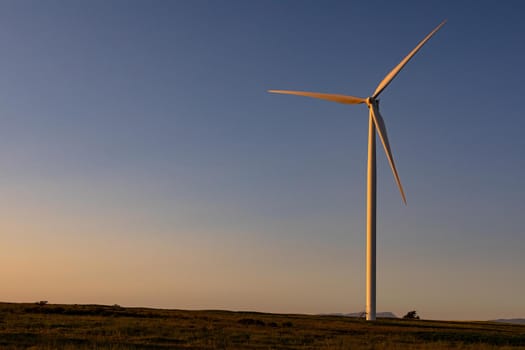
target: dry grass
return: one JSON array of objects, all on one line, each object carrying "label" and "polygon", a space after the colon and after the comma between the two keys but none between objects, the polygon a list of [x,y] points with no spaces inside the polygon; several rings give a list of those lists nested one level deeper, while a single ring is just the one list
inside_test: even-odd
[{"label": "dry grass", "polygon": [[140,349],[266,349],[300,350],[319,349],[448,349],[482,350],[495,349],[525,349],[525,326],[479,322],[412,321],[384,319],[371,323],[356,319],[334,316],[287,315],[240,312],[163,310],[93,305],[45,305],[0,303],[0,349],[106,349],[117,350]]}]

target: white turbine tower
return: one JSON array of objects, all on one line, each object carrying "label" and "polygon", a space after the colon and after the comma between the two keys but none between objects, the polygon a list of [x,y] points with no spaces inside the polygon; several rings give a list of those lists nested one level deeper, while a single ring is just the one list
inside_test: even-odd
[{"label": "white turbine tower", "polygon": [[367,243],[366,266],[366,316],[367,320],[376,320],[376,147],[375,143],[376,139],[375,135],[376,129],[382,143],[395,179],[403,200],[406,206],[406,197],[396,169],[390,146],[384,121],[379,112],[379,102],[378,97],[407,63],[421,48],[446,22],[446,20],[441,23],[420,42],[398,65],[391,70],[379,84],[372,96],[365,98],[344,95],[282,90],[270,90],[267,92],[274,93],[304,96],[332,101],[345,104],[361,104],[366,103],[369,109],[368,155],[367,172]]}]

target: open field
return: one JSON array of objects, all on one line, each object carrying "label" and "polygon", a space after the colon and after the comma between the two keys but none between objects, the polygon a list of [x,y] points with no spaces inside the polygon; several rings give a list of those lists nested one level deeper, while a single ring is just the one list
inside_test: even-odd
[{"label": "open field", "polygon": [[249,312],[169,310],[92,305],[47,305],[0,303],[0,349],[290,349],[452,349],[525,349],[525,326],[484,322],[408,321],[396,319],[382,319],[374,323],[368,323],[362,320],[337,316],[321,316],[270,314]]}]

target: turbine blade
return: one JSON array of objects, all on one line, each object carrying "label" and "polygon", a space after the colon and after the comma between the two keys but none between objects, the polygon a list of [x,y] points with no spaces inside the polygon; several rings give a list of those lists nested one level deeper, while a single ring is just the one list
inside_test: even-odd
[{"label": "turbine blade", "polygon": [[421,48],[425,43],[447,22],[444,20],[417,45],[395,68],[390,71],[380,83],[377,87],[372,97],[375,98],[384,90],[409,61]]},{"label": "turbine blade", "polygon": [[378,104],[372,103],[370,108],[371,114],[373,118],[375,126],[381,140],[390,165],[401,195],[404,203],[407,204],[405,194],[400,180],[397,171],[390,147],[385,124],[383,119],[379,112]]},{"label": "turbine blade", "polygon": [[268,90],[269,93],[285,94],[303,96],[314,98],[322,99],[336,102],[344,104],[360,104],[365,103],[366,100],[363,98],[345,95],[308,92],[299,91],[279,90]]}]

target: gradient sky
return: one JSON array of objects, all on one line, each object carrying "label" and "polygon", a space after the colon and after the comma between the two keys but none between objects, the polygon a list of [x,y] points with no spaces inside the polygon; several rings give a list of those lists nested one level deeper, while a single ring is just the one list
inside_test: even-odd
[{"label": "gradient sky", "polygon": [[399,315],[415,308],[424,319],[490,319],[502,317],[525,317],[525,186],[524,89],[525,67],[525,4],[521,1],[352,2],[348,1],[17,1],[0,1],[0,277],[0,300],[16,302],[46,300],[52,303],[93,303],[190,309],[221,309],[305,313],[354,312],[365,309],[365,189],[368,114],[366,106],[348,106],[306,98],[267,94],[266,89],[295,89],[369,96],[383,76],[444,18],[449,20],[382,94],[381,104],[400,176],[407,194],[408,206],[404,207],[382,149],[378,156],[378,311],[391,311]]}]

